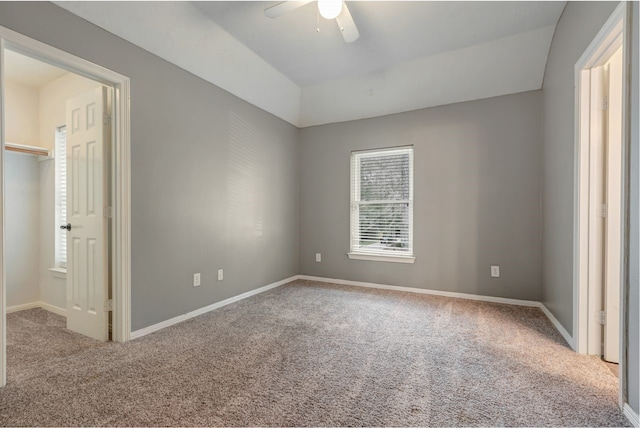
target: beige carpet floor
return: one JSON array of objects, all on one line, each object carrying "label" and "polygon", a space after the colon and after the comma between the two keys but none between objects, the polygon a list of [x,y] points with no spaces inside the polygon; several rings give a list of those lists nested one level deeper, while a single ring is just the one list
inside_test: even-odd
[{"label": "beige carpet floor", "polygon": [[388,291],[297,281],[125,344],[99,343],[65,330],[63,318],[39,309],[8,314],[8,385],[0,391],[0,424],[15,426],[346,426],[628,426],[628,422],[617,408],[617,379],[598,358],[574,354],[539,309]]}]

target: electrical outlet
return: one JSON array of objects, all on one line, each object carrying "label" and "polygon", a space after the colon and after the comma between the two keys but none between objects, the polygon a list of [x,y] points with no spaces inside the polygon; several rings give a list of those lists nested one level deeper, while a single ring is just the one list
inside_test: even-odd
[{"label": "electrical outlet", "polygon": [[196,287],[201,285],[201,274],[199,273],[195,273],[193,276],[193,286]]},{"label": "electrical outlet", "polygon": [[321,262],[321,253],[316,253],[315,257],[315,261],[317,262]]},{"label": "electrical outlet", "polygon": [[497,278],[500,277],[500,267],[496,265],[492,265],[491,268],[491,277]]},{"label": "electrical outlet", "polygon": [[222,281],[224,277],[223,273],[223,269],[218,269],[217,273],[217,277],[218,281]]}]

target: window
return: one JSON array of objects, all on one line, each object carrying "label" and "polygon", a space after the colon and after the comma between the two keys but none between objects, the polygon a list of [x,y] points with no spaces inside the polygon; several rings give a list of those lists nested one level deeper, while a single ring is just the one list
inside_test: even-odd
[{"label": "window", "polygon": [[355,259],[390,261],[412,263],[415,259],[413,255],[413,147],[399,147],[388,149],[352,152],[351,157],[351,243],[349,257]]},{"label": "window", "polygon": [[67,225],[67,200],[66,193],[67,188],[66,183],[66,127],[62,126],[56,129],[55,138],[55,186],[56,218],[55,263],[56,267],[66,268],[67,262],[67,231],[64,229],[60,229],[60,225]]}]

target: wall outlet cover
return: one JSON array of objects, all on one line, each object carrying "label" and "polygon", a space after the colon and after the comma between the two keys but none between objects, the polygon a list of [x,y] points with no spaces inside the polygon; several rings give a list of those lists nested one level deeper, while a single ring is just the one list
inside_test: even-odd
[{"label": "wall outlet cover", "polygon": [[223,269],[218,269],[217,273],[217,277],[218,281],[222,281],[224,277],[223,273]]},{"label": "wall outlet cover", "polygon": [[199,273],[195,273],[193,276],[193,286],[196,287],[201,285],[201,274]]},{"label": "wall outlet cover", "polygon": [[492,265],[491,268],[491,277],[498,278],[496,277],[500,277],[500,267],[497,265]]},{"label": "wall outlet cover", "polygon": [[316,253],[315,257],[315,261],[317,262],[321,262],[321,253]]}]

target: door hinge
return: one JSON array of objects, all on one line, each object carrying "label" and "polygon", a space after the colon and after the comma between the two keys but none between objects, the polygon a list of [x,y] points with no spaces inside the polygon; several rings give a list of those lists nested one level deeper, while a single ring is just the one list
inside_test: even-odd
[{"label": "door hinge", "polygon": [[111,125],[111,116],[109,115],[105,115],[103,121],[104,125]]},{"label": "door hinge", "polygon": [[604,96],[603,101],[603,110],[607,111],[608,109],[609,103],[608,96]]},{"label": "door hinge", "polygon": [[112,207],[108,206],[105,206],[104,209],[104,214],[103,214],[105,218],[112,218]]},{"label": "door hinge", "polygon": [[113,311],[113,300],[111,299],[107,299],[104,304],[104,308],[105,312]]},{"label": "door hinge", "polygon": [[602,325],[605,325],[606,323],[606,312],[604,311],[598,311],[597,314],[597,322]]},{"label": "door hinge", "polygon": [[606,204],[602,204],[601,206],[600,215],[602,218],[606,218],[607,216],[607,206]]}]

